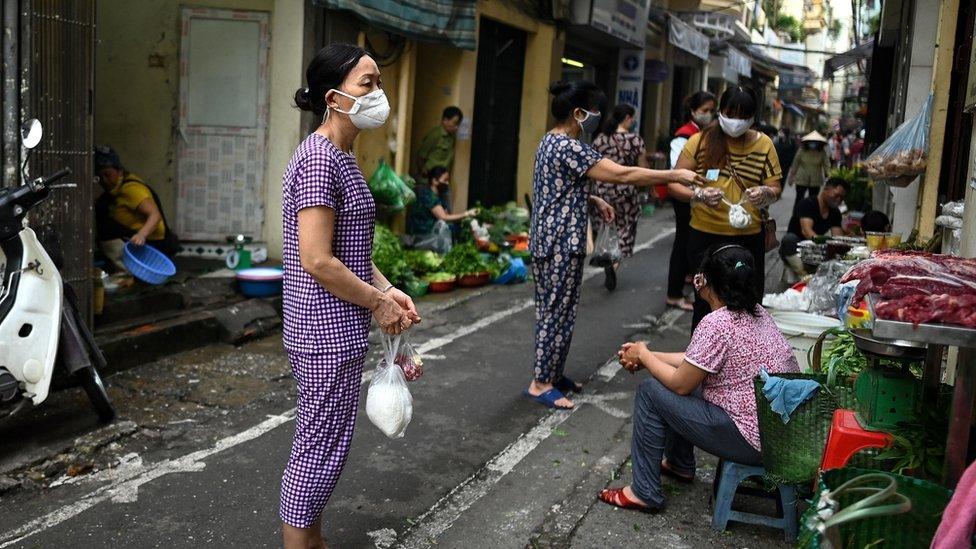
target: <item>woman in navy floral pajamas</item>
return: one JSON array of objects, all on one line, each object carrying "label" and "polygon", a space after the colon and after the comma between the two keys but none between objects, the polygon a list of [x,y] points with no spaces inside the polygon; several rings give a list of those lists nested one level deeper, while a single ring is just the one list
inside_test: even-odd
[{"label": "woman in navy floral pajamas", "polygon": [[573,335],[584,264],[588,201],[608,223],[614,220],[614,208],[601,199],[589,194],[588,178],[611,184],[647,186],[671,182],[689,185],[704,182],[692,170],[653,170],[637,167],[625,167],[605,158],[579,139],[582,134],[592,134],[599,126],[604,95],[592,82],[575,81],[570,83],[556,82],[549,88],[554,97],[550,109],[557,123],[542,139],[536,154],[533,182],[533,211],[530,239],[535,284],[536,325],[535,334],[534,378],[524,394],[529,398],[549,407],[570,408],[574,405],[565,395],[568,391],[579,391],[582,387],[562,374]]},{"label": "woman in navy floral pajamas", "polygon": [[351,150],[359,131],[381,126],[390,112],[377,65],[361,47],[333,43],[318,53],[306,71],[308,86],[295,93],[296,106],[324,118],[320,127],[299,145],[283,177],[284,343],[298,388],[296,427],[291,454],[282,479],[280,518],[283,522],[283,539],[285,548],[326,548],[321,529],[322,513],[348,457],[358,406],[371,315],[385,332],[395,335],[421,320],[412,302],[404,293],[394,287],[370,261],[376,206]]}]

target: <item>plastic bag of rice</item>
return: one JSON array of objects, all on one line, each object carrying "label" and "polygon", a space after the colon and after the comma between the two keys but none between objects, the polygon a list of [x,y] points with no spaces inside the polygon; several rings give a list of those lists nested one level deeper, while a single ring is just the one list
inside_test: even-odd
[{"label": "plastic bag of rice", "polygon": [[384,356],[378,364],[368,390],[366,401],[366,413],[371,422],[389,437],[394,439],[403,437],[412,417],[412,397],[408,388],[403,369],[395,362],[401,341],[401,336],[390,337],[384,333],[382,340],[384,349]]}]

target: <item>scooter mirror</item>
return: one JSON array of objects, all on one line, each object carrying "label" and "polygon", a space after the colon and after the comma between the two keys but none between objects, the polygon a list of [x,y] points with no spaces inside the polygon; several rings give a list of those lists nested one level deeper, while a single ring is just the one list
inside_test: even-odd
[{"label": "scooter mirror", "polygon": [[27,149],[32,149],[38,146],[43,136],[43,130],[41,122],[36,119],[31,119],[23,122],[21,129],[21,134],[23,147]]}]

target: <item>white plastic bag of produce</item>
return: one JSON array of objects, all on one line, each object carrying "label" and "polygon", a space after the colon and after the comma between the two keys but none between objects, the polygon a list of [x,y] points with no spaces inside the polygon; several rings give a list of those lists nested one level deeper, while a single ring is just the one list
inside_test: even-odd
[{"label": "white plastic bag of produce", "polygon": [[391,336],[384,334],[382,338],[384,355],[377,365],[367,393],[366,404],[366,413],[371,422],[390,438],[402,438],[412,418],[412,397],[407,386],[403,370],[396,362],[401,336]]},{"label": "white plastic bag of produce", "polygon": [[590,261],[591,266],[605,267],[610,266],[620,261],[622,256],[620,248],[619,237],[615,228],[608,224],[604,223],[596,242],[593,256]]},{"label": "white plastic bag of produce", "polygon": [[864,169],[872,179],[885,182],[897,187],[904,187],[911,183],[916,177],[924,173],[927,165],[928,137],[931,117],[932,99],[931,94],[917,114],[904,122],[863,162]]}]

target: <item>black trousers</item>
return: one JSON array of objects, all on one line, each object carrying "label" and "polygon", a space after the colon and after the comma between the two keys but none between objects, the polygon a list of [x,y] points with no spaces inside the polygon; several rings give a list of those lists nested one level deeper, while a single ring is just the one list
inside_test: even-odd
[{"label": "black trousers", "polygon": [[[760,296],[764,294],[765,268],[765,239],[762,231],[754,235],[731,236],[708,233],[690,228],[687,251],[690,264],[697,270],[704,258],[706,251],[713,245],[737,244],[746,248],[753,256],[755,267],[755,283]],[[692,328],[692,334],[703,317],[712,311],[709,306],[696,292]]]},{"label": "black trousers", "polygon": [[683,297],[686,277],[690,272],[688,260],[687,248],[691,217],[691,205],[672,198],[672,204],[674,209],[676,230],[672,249],[670,255],[667,294],[668,298],[679,299]]},{"label": "black trousers", "polygon": [[795,185],[796,195],[793,207],[793,213],[795,214],[798,205],[801,200],[806,196],[817,196],[819,192],[820,188],[818,187],[812,187],[797,185]]}]

